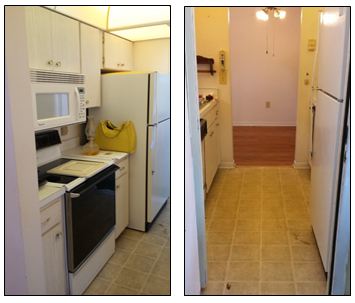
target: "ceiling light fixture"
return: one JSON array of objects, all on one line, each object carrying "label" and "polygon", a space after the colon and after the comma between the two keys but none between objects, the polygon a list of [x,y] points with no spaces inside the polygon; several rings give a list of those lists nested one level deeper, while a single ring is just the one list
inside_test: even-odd
[{"label": "ceiling light fixture", "polygon": [[270,13],[277,19],[285,19],[286,15],[286,11],[284,10],[279,9],[276,7],[266,7],[262,9],[257,11],[256,14],[256,18],[259,20],[263,21],[267,21],[269,18]]}]

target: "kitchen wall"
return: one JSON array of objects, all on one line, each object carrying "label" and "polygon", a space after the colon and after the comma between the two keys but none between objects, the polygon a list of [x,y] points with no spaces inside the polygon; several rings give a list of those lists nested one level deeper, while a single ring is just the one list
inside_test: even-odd
[{"label": "kitchen wall", "polygon": [[[255,14],[259,7],[241,8],[230,8],[230,42],[231,53],[233,125],[256,125],[277,126],[296,125],[297,97],[299,50],[300,22],[300,8],[283,8],[287,13],[285,20],[279,20],[272,17],[266,22],[257,20]],[[266,55],[267,34],[268,32],[268,45],[269,51]],[[266,108],[266,101],[270,102],[270,108]]]},{"label": "kitchen wall", "polygon": [[134,42],[133,47],[134,69],[140,71],[158,71],[164,73],[170,73],[170,39],[157,39],[153,40]]},{"label": "kitchen wall", "polygon": [[[200,88],[216,88],[219,90],[220,112],[219,121],[220,119],[220,125],[221,167],[234,167],[233,153],[232,130],[231,101],[230,61],[229,28],[229,9],[225,7],[217,8],[200,7],[195,9],[196,46],[197,55],[212,58],[215,60],[214,68],[218,71],[213,76],[207,73],[198,73],[198,83]],[[226,84],[220,84],[219,81],[220,66],[218,60],[220,50],[226,51]]]},{"label": "kitchen wall", "polygon": [[[318,16],[320,8],[314,7],[304,7],[302,10],[301,19],[300,48],[299,66],[298,93],[297,121],[296,136],[295,162],[294,163],[295,167],[308,167],[308,166],[310,131],[310,117],[309,102],[311,91],[313,72],[313,65],[315,57],[315,51],[308,51],[307,46],[309,39],[317,39],[318,23]],[[309,84],[305,84],[305,80],[309,80]],[[309,72],[309,76],[305,75]]]}]

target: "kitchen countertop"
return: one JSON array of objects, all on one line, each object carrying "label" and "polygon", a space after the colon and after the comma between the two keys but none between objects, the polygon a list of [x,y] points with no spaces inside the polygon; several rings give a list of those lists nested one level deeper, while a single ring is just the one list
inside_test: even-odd
[{"label": "kitchen countertop", "polygon": [[90,160],[94,161],[103,160],[101,161],[117,160],[118,162],[128,157],[128,153],[113,151],[106,151],[100,150],[99,154],[95,155],[86,155],[82,154],[82,146],[78,146],[78,147],[68,150],[62,152],[63,157],[67,157],[72,159],[83,160]]},{"label": "kitchen countertop", "polygon": [[205,115],[206,113],[216,105],[217,105],[218,100],[214,99],[211,101],[206,103],[199,109],[200,115],[201,116]]},{"label": "kitchen countertop", "polygon": [[47,206],[53,201],[60,197],[60,196],[64,195],[65,191],[65,190],[64,186],[52,186],[47,184],[43,184],[45,185],[40,186],[38,192],[39,200],[41,209]]}]

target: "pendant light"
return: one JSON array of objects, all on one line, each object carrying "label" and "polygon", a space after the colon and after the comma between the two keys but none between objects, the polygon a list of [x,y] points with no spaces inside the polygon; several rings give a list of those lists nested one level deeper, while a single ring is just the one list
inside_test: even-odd
[{"label": "pendant light", "polygon": [[274,18],[279,19],[285,19],[286,15],[286,11],[278,8],[276,7],[266,7],[262,9],[257,11],[256,14],[256,18],[259,20],[264,21],[268,21],[269,19],[269,15],[272,15]]}]

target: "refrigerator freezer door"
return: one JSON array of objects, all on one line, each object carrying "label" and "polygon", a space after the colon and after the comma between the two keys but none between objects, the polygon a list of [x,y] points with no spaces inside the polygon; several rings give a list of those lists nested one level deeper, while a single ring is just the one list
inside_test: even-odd
[{"label": "refrigerator freezer door", "polygon": [[333,226],[332,215],[336,197],[336,192],[337,188],[336,179],[339,160],[338,149],[340,139],[339,136],[339,120],[343,104],[318,91],[318,98],[316,110],[314,130],[314,143],[311,176],[311,200],[310,205],[312,226],[317,242],[323,264],[326,271],[329,269],[329,253],[333,231],[331,227]]},{"label": "refrigerator freezer door", "polygon": [[148,124],[153,126],[153,124],[170,118],[170,74],[161,74],[156,72],[150,74],[150,90],[149,111],[149,115]]},{"label": "refrigerator freezer door", "polygon": [[344,77],[343,77],[345,69],[347,44],[348,34],[348,22],[347,9],[343,7],[326,7],[321,15],[320,25],[318,53],[318,64],[319,68],[318,75],[318,87],[324,91],[339,99],[343,99]]},{"label": "refrigerator freezer door", "polygon": [[159,211],[170,195],[170,119],[163,121],[155,126],[148,128],[149,137],[148,156],[147,187],[148,185],[147,206],[147,219],[148,223],[152,222]]}]

